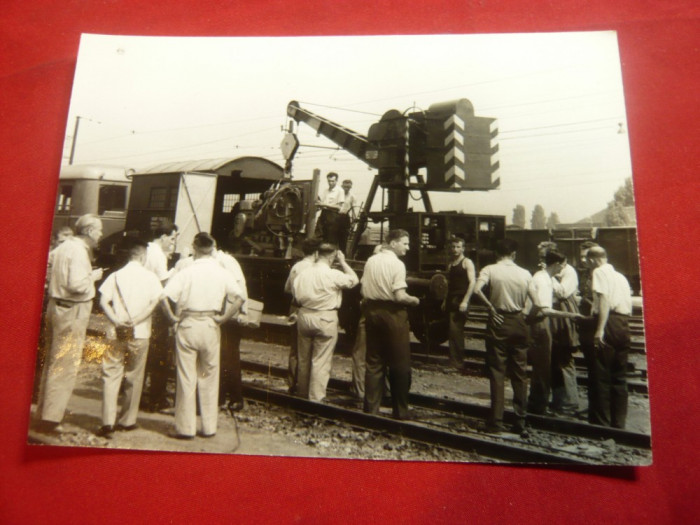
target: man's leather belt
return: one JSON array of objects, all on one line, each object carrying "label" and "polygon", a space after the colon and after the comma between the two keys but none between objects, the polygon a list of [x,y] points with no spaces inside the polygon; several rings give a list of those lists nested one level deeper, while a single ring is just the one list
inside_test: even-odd
[{"label": "man's leather belt", "polygon": [[327,309],[315,309],[307,307],[301,306],[300,305],[300,309],[317,312],[326,312],[337,311],[338,309],[339,308]]},{"label": "man's leather belt", "polygon": [[78,304],[89,302],[89,300],[87,301],[74,301],[62,299],[54,298],[52,298],[56,305],[65,308],[70,308]]},{"label": "man's leather belt", "polygon": [[182,317],[191,317],[195,318],[212,317],[219,315],[219,312],[213,310],[205,311],[184,310],[180,313]]}]

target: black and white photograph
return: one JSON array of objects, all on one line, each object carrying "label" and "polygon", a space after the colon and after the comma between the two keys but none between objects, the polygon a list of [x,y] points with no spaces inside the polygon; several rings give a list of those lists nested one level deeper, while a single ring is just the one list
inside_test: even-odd
[{"label": "black and white photograph", "polygon": [[66,124],[62,163],[46,177],[56,184],[53,225],[49,248],[28,440],[37,445],[202,453],[433,462],[641,466],[653,463],[645,340],[633,175],[618,40],[614,30],[564,33],[322,37],[144,37],[83,34]]}]

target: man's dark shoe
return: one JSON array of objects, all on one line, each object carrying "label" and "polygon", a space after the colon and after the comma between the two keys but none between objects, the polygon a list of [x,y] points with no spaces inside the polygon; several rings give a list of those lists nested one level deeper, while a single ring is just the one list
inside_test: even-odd
[{"label": "man's dark shoe", "polygon": [[492,423],[482,423],[476,427],[479,432],[493,434],[499,434],[503,432],[505,428],[501,425]]},{"label": "man's dark shoe", "polygon": [[510,432],[511,432],[518,435],[522,438],[526,438],[529,437],[529,432],[527,428],[524,423],[516,423],[510,428]]},{"label": "man's dark shoe", "polygon": [[111,439],[113,437],[114,431],[114,427],[111,425],[105,425],[101,427],[94,433],[99,437],[102,437],[107,439]]},{"label": "man's dark shoe", "polygon": [[59,434],[65,431],[64,427],[58,422],[48,421],[44,420],[40,420],[35,427],[37,431],[41,433],[52,434]]},{"label": "man's dark shoe", "polygon": [[116,431],[131,431],[135,430],[139,428],[137,424],[127,425],[117,424],[115,428]]},{"label": "man's dark shoe", "polygon": [[245,402],[243,401],[239,401],[237,402],[233,402],[229,403],[228,408],[229,412],[237,412],[243,410],[245,407]]},{"label": "man's dark shoe", "polygon": [[187,435],[174,432],[170,432],[168,435],[169,437],[180,440],[193,440],[195,436],[191,435]]}]

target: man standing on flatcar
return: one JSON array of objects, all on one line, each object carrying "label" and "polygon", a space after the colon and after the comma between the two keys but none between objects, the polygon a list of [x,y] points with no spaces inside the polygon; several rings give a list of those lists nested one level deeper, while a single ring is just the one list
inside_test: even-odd
[{"label": "man standing on flatcar", "polygon": [[378,414],[383,396],[385,380],[388,373],[391,392],[393,417],[397,419],[410,419],[408,401],[411,382],[410,333],[407,306],[417,306],[420,302],[419,298],[407,294],[406,272],[405,265],[399,258],[404,256],[410,248],[408,231],[400,229],[390,230],[385,240],[386,244],[379,252],[369,258],[365,266],[362,279],[363,312],[365,319],[366,341],[366,365],[364,411],[371,414]]},{"label": "man standing on flatcar", "polygon": [[[170,372],[171,357],[174,350],[174,341],[169,329],[168,319],[159,307],[153,313],[151,342],[147,361],[145,374],[148,379],[147,402],[144,407],[148,411],[154,412],[170,407],[167,396],[167,383]],[[148,244],[144,267],[154,273],[163,286],[174,271],[168,269],[168,255],[173,251],[178,233],[178,227],[170,223],[159,225],[154,234],[154,240]]]},{"label": "man standing on flatcar", "polygon": [[344,252],[347,250],[347,243],[350,231],[354,209],[356,202],[356,198],[351,190],[353,185],[352,180],[347,179],[342,182],[343,200],[338,213],[336,221],[336,228],[337,232],[339,249]]},{"label": "man standing on flatcar", "polygon": [[629,317],[632,312],[632,304],[631,289],[625,276],[615,270],[607,261],[607,253],[603,247],[591,247],[587,253],[587,262],[592,271],[592,287],[593,297],[592,314],[596,319],[596,326],[593,338],[593,357],[589,371],[589,388],[593,389],[589,411],[589,423],[625,429],[628,402],[627,379],[627,362],[631,339],[629,327]]},{"label": "man standing on flatcar", "polygon": [[[482,269],[477,280],[474,292],[487,306],[489,310],[486,337],[486,362],[490,383],[491,406],[489,419],[483,430],[490,433],[499,433],[503,431],[504,394],[504,380],[506,373],[510,376],[513,392],[513,404],[516,420],[510,431],[521,435],[525,433],[525,426],[527,395],[527,365],[528,331],[523,312],[532,276],[528,271],[515,264],[517,242],[510,239],[503,239],[496,243],[497,262]],[[488,299],[482,291],[487,284],[491,290]]]},{"label": "man standing on flatcar", "polygon": [[317,206],[321,210],[316,229],[316,235],[321,237],[323,241],[335,244],[338,242],[337,221],[337,215],[344,201],[344,193],[342,189],[337,186],[338,178],[338,173],[331,172],[327,174],[328,188],[322,192],[321,196],[317,197]]},{"label": "man standing on flatcar", "polygon": [[102,235],[102,221],[92,213],[80,217],[75,224],[76,236],[67,238],[54,252],[48,291],[49,299],[46,316],[47,324],[47,344],[49,348],[39,388],[38,414],[39,420],[38,430],[46,432],[61,432],[60,425],[73,390],[82,358],[85,337],[95,294],[95,282],[102,278],[102,269],[92,270],[92,254]]},{"label": "man standing on flatcar", "polygon": [[[203,437],[213,437],[217,430],[221,331],[220,326],[238,312],[243,301],[243,293],[230,272],[226,270],[213,257],[215,241],[208,233],[197,233],[193,240],[194,262],[170,278],[164,289],[161,302],[168,317],[176,326],[176,346],[177,386],[175,412],[175,437],[182,439],[192,439],[196,432],[196,405],[195,394],[198,395],[201,414],[201,433]],[[171,310],[170,300],[177,304],[175,313]]]}]

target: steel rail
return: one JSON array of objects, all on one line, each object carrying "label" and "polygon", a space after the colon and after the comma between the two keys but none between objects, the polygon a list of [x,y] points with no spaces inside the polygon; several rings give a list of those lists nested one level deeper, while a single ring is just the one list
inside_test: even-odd
[{"label": "steel rail", "polygon": [[[629,375],[632,372],[637,371],[632,364],[628,364],[628,379],[627,380],[628,391],[648,396],[648,385],[645,371],[639,370],[640,376]],[[428,354],[414,351],[412,346],[411,356],[413,360],[423,363],[441,365],[445,363],[445,356],[434,354]],[[485,351],[473,350],[467,349],[465,352],[467,356],[465,363],[474,367],[484,366],[485,360]],[[587,370],[582,362],[577,360],[577,383],[581,386],[588,386]]]},{"label": "steel rail", "polygon": [[298,412],[335,421],[342,421],[350,425],[372,430],[386,432],[411,440],[420,442],[433,446],[442,446],[461,451],[474,453],[486,458],[497,460],[524,463],[540,463],[574,465],[595,465],[601,462],[585,457],[552,452],[521,444],[508,443],[484,436],[474,434],[454,433],[423,425],[414,421],[398,420],[378,415],[374,415],[333,405],[311,401],[270,389],[243,382],[243,393],[247,398],[288,408]]},{"label": "steel rail", "polygon": [[[621,429],[599,426],[581,422],[545,416],[528,414],[527,419],[532,428],[545,431],[591,439],[613,439],[618,444],[647,449],[651,449],[651,436]],[[414,393],[409,393],[409,402],[412,406],[447,412],[486,420],[489,414],[489,407],[460,401],[450,400]],[[245,360],[241,360],[242,369],[278,378],[286,378],[288,371],[283,368]],[[351,382],[334,378],[330,378],[328,387],[343,392],[350,392]],[[506,423],[515,423],[515,414],[507,410],[503,416]]]}]

